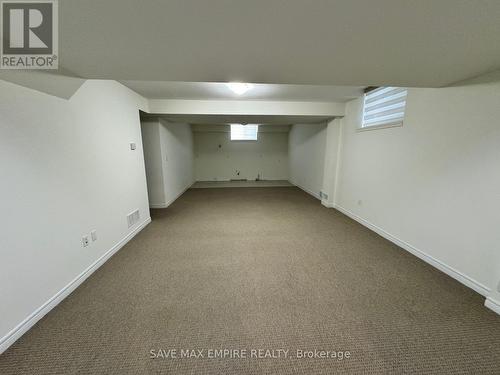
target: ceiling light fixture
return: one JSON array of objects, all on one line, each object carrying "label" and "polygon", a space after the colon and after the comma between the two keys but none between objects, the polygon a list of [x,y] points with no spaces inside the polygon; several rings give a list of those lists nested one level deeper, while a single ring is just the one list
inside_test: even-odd
[{"label": "ceiling light fixture", "polygon": [[226,84],[228,88],[238,95],[241,95],[253,88],[253,85],[249,83],[235,82],[228,82]]}]

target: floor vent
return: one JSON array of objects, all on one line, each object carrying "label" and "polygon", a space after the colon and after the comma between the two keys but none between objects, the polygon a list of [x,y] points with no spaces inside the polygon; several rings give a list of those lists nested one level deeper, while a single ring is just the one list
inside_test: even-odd
[{"label": "floor vent", "polygon": [[138,223],[140,219],[140,215],[139,210],[135,210],[135,211],[127,215],[127,219],[128,225],[129,228]]}]

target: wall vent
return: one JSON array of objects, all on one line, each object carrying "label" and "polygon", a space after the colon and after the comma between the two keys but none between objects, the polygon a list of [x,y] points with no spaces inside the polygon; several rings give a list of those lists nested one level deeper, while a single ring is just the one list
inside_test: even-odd
[{"label": "wall vent", "polygon": [[127,215],[127,219],[128,225],[129,228],[138,223],[140,219],[140,215],[139,210],[136,210],[131,213]]}]

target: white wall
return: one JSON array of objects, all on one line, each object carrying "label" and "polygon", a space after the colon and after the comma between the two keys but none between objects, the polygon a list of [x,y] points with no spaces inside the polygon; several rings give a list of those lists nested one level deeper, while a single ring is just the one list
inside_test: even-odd
[{"label": "white wall", "polygon": [[226,131],[194,131],[195,166],[195,177],[197,181],[206,181],[238,179],[255,180],[259,174],[261,179],[272,180],[288,180],[288,132],[280,131],[268,132],[264,129],[268,125],[259,127],[258,141],[231,141],[228,125]]},{"label": "white wall", "polygon": [[194,166],[193,135],[189,124],[181,123],[172,123],[160,120],[160,135],[163,165],[163,172],[166,206],[170,205],[180,195],[194,183],[194,173],[193,175]]},{"label": "white wall", "polygon": [[141,125],[144,142],[147,182],[149,194],[149,203],[151,208],[165,208],[175,201],[184,191],[192,185],[194,181],[193,164],[194,155],[193,150],[193,138],[191,128],[189,124],[179,123],[173,123],[160,119],[148,119],[142,121]]},{"label": "white wall", "polygon": [[358,132],[362,109],[361,98],[347,103],[345,117],[342,121],[342,146],[336,205],[341,210],[381,233],[482,294],[498,298],[494,293],[500,278],[500,231],[498,226],[500,222],[500,82],[479,81],[454,87],[437,89],[409,89],[406,115],[403,127]]},{"label": "white wall", "polygon": [[338,166],[342,149],[340,139],[341,141],[341,119],[333,119],[327,123],[326,136],[326,141],[324,153],[324,164],[322,188],[321,190],[324,194],[322,198],[322,204],[328,207],[333,207],[335,200],[335,193],[339,178],[339,170]]},{"label": "white wall", "polygon": [[[120,84],[112,81],[87,81],[68,101],[0,80],[0,209],[2,213],[0,243],[0,353],[61,298],[87,275],[83,273],[111,250],[116,250],[139,228],[149,220],[149,212],[138,108],[142,98]],[[141,216],[140,223],[129,230],[126,215],[138,208]],[[83,249],[81,237],[97,229],[98,240]],[[137,143],[137,150],[131,151],[129,142]]]},{"label": "white wall", "polygon": [[326,124],[297,124],[292,126],[289,136],[289,160],[290,182],[313,195],[319,199],[319,193],[323,187],[323,183],[325,159],[325,152],[327,136],[327,128]]},{"label": "white wall", "polygon": [[163,171],[163,159],[160,138],[160,122],[157,120],[146,120],[141,122],[141,127],[145,164],[149,202],[150,207],[161,207],[166,204]]}]

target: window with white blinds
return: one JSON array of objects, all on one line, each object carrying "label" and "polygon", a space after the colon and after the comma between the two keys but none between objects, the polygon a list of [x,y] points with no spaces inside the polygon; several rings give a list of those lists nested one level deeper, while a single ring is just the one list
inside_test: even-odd
[{"label": "window with white blinds", "polygon": [[406,100],[407,94],[407,89],[398,87],[381,87],[365,93],[364,101],[362,127],[364,128],[382,126],[398,125],[402,123],[405,115]]},{"label": "window with white blinds", "polygon": [[245,125],[239,124],[231,124],[231,140],[233,141],[237,140],[244,141],[253,141],[257,140],[258,130],[258,125],[250,124]]}]

